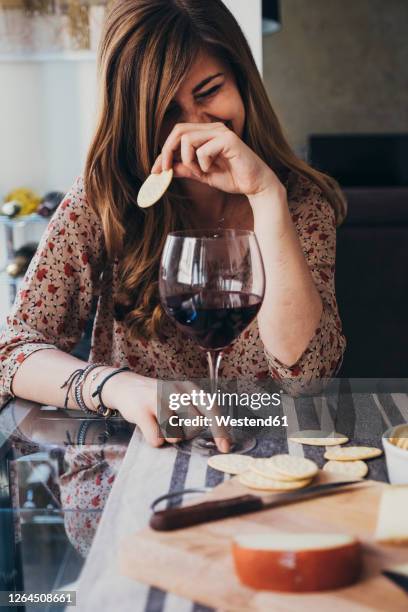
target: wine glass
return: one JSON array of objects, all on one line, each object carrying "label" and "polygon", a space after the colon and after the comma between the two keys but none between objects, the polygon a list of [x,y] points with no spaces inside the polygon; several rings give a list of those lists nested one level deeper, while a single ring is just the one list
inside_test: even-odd
[{"label": "wine glass", "polygon": [[[265,274],[261,252],[254,232],[245,230],[221,229],[175,231],[168,234],[162,254],[159,277],[159,293],[164,310],[182,332],[196,342],[199,348],[207,353],[211,393],[217,393],[219,368],[223,352],[243,332],[256,316],[262,304],[265,290]],[[210,455],[216,448],[211,431],[208,430],[191,441],[182,441],[178,446],[189,453],[195,450],[204,455]],[[246,452],[255,446],[255,439],[233,441],[231,452]]]}]

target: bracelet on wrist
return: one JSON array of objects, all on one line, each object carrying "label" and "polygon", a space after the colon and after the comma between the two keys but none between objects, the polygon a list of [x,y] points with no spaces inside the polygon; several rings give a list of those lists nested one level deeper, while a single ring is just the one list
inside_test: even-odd
[{"label": "bracelet on wrist", "polygon": [[97,363],[93,363],[87,365],[82,371],[80,375],[76,379],[74,385],[74,395],[78,408],[88,414],[93,414],[96,412],[90,409],[86,404],[83,398],[82,391],[83,384],[85,380],[87,375],[94,369],[105,364]]},{"label": "bracelet on wrist", "polygon": [[96,389],[91,395],[93,397],[98,397],[99,404],[97,409],[98,413],[107,418],[111,416],[115,416],[119,413],[117,410],[113,410],[105,405],[102,398],[102,391],[104,386],[109,379],[114,376],[124,371],[130,371],[130,367],[125,366],[115,370],[107,375],[99,384]]},{"label": "bracelet on wrist", "polygon": [[[90,382],[87,391],[88,398],[90,403],[93,408],[93,411],[97,412],[98,410],[99,404],[95,403],[95,402],[92,396],[92,388],[93,384],[100,376],[106,369],[111,369],[111,366],[107,365],[103,366],[101,366],[101,369],[92,373],[89,377],[90,378]],[[84,381],[84,383],[83,387],[85,387],[86,381]]]}]

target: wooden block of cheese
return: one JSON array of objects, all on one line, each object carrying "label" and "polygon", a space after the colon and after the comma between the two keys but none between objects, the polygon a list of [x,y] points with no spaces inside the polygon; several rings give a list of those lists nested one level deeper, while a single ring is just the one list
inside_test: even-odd
[{"label": "wooden block of cheese", "polygon": [[377,522],[376,535],[376,541],[386,544],[391,544],[408,545],[408,486],[402,485],[388,486],[383,490],[381,498]]}]

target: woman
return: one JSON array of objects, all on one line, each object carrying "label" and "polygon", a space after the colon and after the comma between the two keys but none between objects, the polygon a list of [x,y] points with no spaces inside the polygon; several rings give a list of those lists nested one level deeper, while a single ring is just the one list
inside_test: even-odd
[{"label": "woman", "polygon": [[[244,376],[253,380],[271,376],[293,392],[314,380],[334,374],[340,366],[345,345],[334,294],[335,227],[344,215],[345,203],[336,182],[297,159],[287,143],[273,111],[247,43],[235,19],[220,0],[127,0],[115,3],[108,15],[100,48],[101,110],[83,177],[79,177],[55,213],[32,262],[8,320],[8,327],[1,341],[1,388],[3,392],[62,407],[65,390],[60,388],[73,371],[87,364],[68,354],[79,339],[90,312],[93,294],[99,296],[89,361],[104,363],[83,380],[83,400],[93,410],[91,395],[99,381],[122,365],[132,368],[108,379],[102,392],[105,406],[118,409],[125,419],[139,425],[146,439],[153,445],[162,445],[156,422],[157,379],[203,378],[207,374],[205,357],[167,321],[158,298],[158,265],[167,232],[182,228],[225,227],[255,230],[266,267],[266,297],[257,318],[226,354],[220,374],[228,378]],[[144,211],[136,207],[137,192],[148,174],[172,167],[175,173],[171,188],[158,204]],[[228,450],[228,440],[218,440],[220,450]],[[78,407],[70,393],[68,406]]]}]

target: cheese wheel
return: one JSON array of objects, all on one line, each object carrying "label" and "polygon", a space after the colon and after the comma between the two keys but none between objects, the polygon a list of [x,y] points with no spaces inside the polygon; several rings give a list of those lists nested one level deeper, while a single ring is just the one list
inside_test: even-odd
[{"label": "cheese wheel", "polygon": [[362,556],[360,543],[351,536],[339,534],[305,533],[266,533],[242,535],[235,537],[232,548],[235,570],[241,582],[245,585],[255,589],[288,592],[307,592],[331,590],[349,586],[358,580],[362,567]]}]

